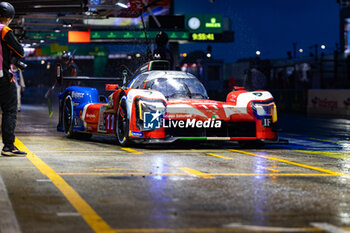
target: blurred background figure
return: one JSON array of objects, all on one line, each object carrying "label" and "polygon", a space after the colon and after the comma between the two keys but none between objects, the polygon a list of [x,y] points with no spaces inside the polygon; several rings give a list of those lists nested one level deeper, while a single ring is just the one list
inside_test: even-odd
[{"label": "blurred background figure", "polygon": [[21,93],[23,93],[25,88],[25,84],[22,72],[22,70],[18,69],[15,65],[11,65],[11,70],[14,76],[14,81],[16,85],[17,91],[17,109],[20,113],[21,109]]},{"label": "blurred background figure", "polygon": [[66,51],[64,51],[61,57],[63,73],[63,76],[77,76],[78,70],[78,68],[76,64],[74,63],[73,56],[70,52]]},{"label": "blurred background figure", "polygon": [[266,77],[262,72],[255,68],[250,68],[252,69],[248,69],[245,71],[244,82],[244,87],[248,90],[258,90],[266,88],[266,84],[267,82]]},{"label": "blurred background figure", "polygon": [[157,34],[155,41],[157,45],[157,48],[154,50],[153,55],[153,59],[158,60],[168,60],[170,64],[170,68],[173,69],[174,69],[174,60],[172,52],[167,48],[168,40],[168,35],[164,32],[162,31]]},{"label": "blurred background figure", "polygon": [[[78,67],[74,61],[73,55],[75,51],[72,53],[67,51],[63,51],[61,58],[62,63],[61,61],[62,66],[63,74],[64,77],[73,76],[77,76],[79,72],[79,71]],[[75,86],[80,86],[82,82],[78,81],[69,81],[66,85],[66,87],[74,85]]]}]

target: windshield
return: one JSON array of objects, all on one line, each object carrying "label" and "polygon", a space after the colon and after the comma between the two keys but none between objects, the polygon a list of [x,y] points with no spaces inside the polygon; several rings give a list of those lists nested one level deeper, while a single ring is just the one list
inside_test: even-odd
[{"label": "windshield", "polygon": [[145,84],[145,89],[149,89],[156,90],[160,92],[168,99],[208,99],[207,93],[204,87],[200,81],[195,77],[188,76],[185,78],[180,78],[175,76],[173,77],[161,77],[150,80]]}]

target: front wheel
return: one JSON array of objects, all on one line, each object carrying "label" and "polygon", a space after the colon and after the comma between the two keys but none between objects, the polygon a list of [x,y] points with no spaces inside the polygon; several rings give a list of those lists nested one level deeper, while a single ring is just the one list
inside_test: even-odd
[{"label": "front wheel", "polygon": [[127,115],[127,111],[126,98],[124,97],[122,97],[120,101],[117,113],[116,122],[116,133],[117,139],[120,145],[123,146],[128,146],[131,144],[131,140],[129,138],[129,134],[128,136],[129,130],[129,120]]}]

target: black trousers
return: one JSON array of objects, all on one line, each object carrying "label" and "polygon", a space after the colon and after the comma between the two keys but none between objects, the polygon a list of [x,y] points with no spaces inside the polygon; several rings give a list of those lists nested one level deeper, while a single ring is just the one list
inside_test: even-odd
[{"label": "black trousers", "polygon": [[16,124],[17,114],[17,93],[16,86],[14,82],[10,83],[6,78],[2,77],[1,79],[0,77],[0,104],[2,111],[2,125],[1,123],[2,137],[3,143],[6,145],[11,145],[13,144],[15,139],[15,135],[14,133]]}]

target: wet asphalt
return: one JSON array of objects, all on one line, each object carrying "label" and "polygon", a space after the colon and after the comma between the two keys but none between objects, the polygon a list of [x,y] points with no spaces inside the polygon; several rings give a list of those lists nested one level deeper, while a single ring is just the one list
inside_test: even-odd
[{"label": "wet asphalt", "polygon": [[287,114],[280,115],[281,138],[290,140],[290,145],[268,145],[261,149],[242,149],[235,143],[230,142],[182,143],[171,145],[121,148],[112,137],[94,136],[88,140],[68,139],[61,132],[56,132],[57,112],[49,119],[47,107],[26,105],[18,115],[18,124],[16,130],[17,146],[29,152],[27,157],[8,157],[0,156],[0,172],[21,231],[25,233],[94,232],[292,232],[350,232],[350,119],[321,118]]}]

